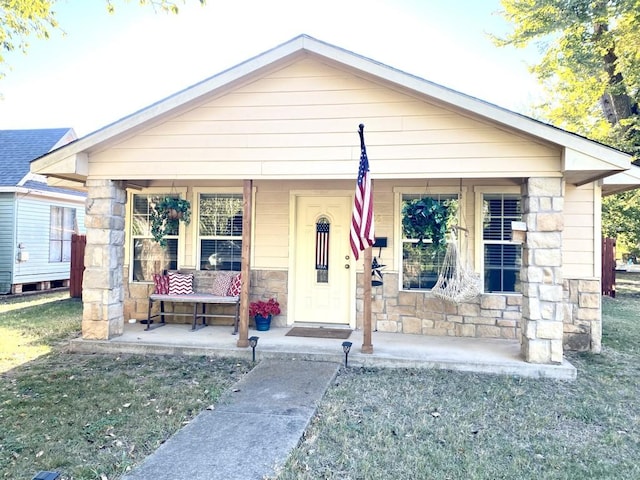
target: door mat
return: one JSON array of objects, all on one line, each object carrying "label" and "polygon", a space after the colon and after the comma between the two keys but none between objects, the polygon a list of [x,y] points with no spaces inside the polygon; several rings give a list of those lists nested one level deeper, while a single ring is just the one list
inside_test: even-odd
[{"label": "door mat", "polygon": [[352,331],[351,329],[335,328],[313,327],[292,327],[286,334],[286,336],[312,337],[319,338],[345,339],[349,337]]}]

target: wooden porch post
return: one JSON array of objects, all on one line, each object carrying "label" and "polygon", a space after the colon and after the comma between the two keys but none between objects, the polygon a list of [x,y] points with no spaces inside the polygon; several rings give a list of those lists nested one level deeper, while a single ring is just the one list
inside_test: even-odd
[{"label": "wooden porch post", "polygon": [[372,336],[371,307],[371,297],[372,261],[372,247],[367,247],[364,251],[363,290],[363,343],[361,352],[370,354],[373,353]]},{"label": "wooden porch post", "polygon": [[243,221],[242,244],[241,279],[240,309],[239,334],[237,342],[237,347],[249,347],[248,336],[249,308],[250,279],[251,225],[252,199],[253,190],[252,189],[252,180],[244,180],[243,185]]}]

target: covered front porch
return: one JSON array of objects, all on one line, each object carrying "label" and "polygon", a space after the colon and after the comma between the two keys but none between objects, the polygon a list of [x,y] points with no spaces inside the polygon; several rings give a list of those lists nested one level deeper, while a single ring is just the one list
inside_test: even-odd
[{"label": "covered front porch", "polygon": [[[374,349],[372,354],[362,353],[363,333],[361,329],[354,330],[347,340],[285,336],[290,327],[276,327],[266,331],[249,330],[249,335],[259,337],[256,349],[256,362],[266,358],[299,359],[344,363],[345,357],[342,346],[343,341],[352,342],[352,347],[348,357],[348,365],[352,367],[423,368],[521,376],[525,377],[573,380],[577,374],[575,367],[565,360],[560,364],[537,364],[525,362],[522,357],[519,342],[515,340],[433,336],[380,332],[373,332],[372,338]],[[208,326],[192,332],[186,324],[172,324],[146,331],[146,325],[126,323],[123,334],[108,340],[96,340],[76,339],[71,342],[71,350],[80,353],[96,353],[100,352],[156,354],[222,356],[248,359],[252,358],[252,349],[237,347],[238,335],[231,335],[231,326]]]}]

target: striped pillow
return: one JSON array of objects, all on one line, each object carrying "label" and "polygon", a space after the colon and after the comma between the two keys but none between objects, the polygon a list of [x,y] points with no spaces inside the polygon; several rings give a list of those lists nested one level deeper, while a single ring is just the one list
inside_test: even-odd
[{"label": "striped pillow", "polygon": [[175,272],[169,272],[169,294],[173,295],[178,294],[178,295],[185,294],[193,294],[193,274],[182,274]]}]

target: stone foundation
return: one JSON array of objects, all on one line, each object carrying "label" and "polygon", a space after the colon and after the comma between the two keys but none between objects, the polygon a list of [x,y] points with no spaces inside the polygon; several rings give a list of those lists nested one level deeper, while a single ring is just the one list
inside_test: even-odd
[{"label": "stone foundation", "polygon": [[[385,273],[384,278],[384,286],[372,287],[372,322],[374,330],[385,332],[442,336],[452,336],[486,338],[518,339],[520,335],[519,329],[522,297],[518,294],[492,294],[482,295],[470,302],[459,304],[448,302],[434,296],[428,291],[399,291],[398,273]],[[362,288],[358,287],[357,326],[362,329]],[[362,286],[362,274],[358,274],[358,284]]]},{"label": "stone foundation", "polygon": [[[440,336],[451,336],[485,338],[520,339],[520,328],[522,317],[522,294],[485,294],[470,302],[457,305],[438,298],[426,291],[398,291],[398,274],[388,272],[384,277],[384,286],[372,287],[372,324],[375,331]],[[566,279],[564,283],[563,297],[564,319],[563,350],[601,352],[601,331],[600,284],[598,279]],[[358,287],[357,327],[362,329],[362,288]],[[546,324],[556,326],[554,322],[549,324],[541,323],[538,334],[545,335],[544,328]],[[358,274],[358,283],[362,286],[362,274]]]},{"label": "stone foundation", "polygon": [[569,279],[564,281],[564,303],[563,344],[565,350],[584,351],[590,351],[594,353],[601,353],[602,322],[601,317],[601,302],[600,281],[596,278],[590,279]]},{"label": "stone foundation", "polygon": [[[372,324],[375,331],[423,335],[510,339],[520,340],[521,335],[520,328],[522,316],[522,294],[484,294],[470,302],[457,305],[438,298],[427,291],[402,291],[398,289],[398,273],[385,273],[383,286],[372,288]],[[600,284],[598,279],[564,279],[563,298],[564,320],[563,344],[565,350],[590,351],[599,354],[601,347],[601,333]],[[287,326],[288,294],[288,275],[286,271],[254,270],[251,274],[251,286],[250,301],[275,297],[280,304],[282,313],[273,319],[273,326],[283,327]],[[125,283],[124,317],[141,320],[147,318],[148,296],[153,290],[153,284],[143,283]],[[357,274],[357,328],[362,328],[362,273]],[[229,319],[212,319],[214,324],[228,324]],[[188,319],[177,317],[179,323],[190,323]],[[125,279],[128,272],[125,266]],[[541,330],[539,334],[546,334]]]}]

